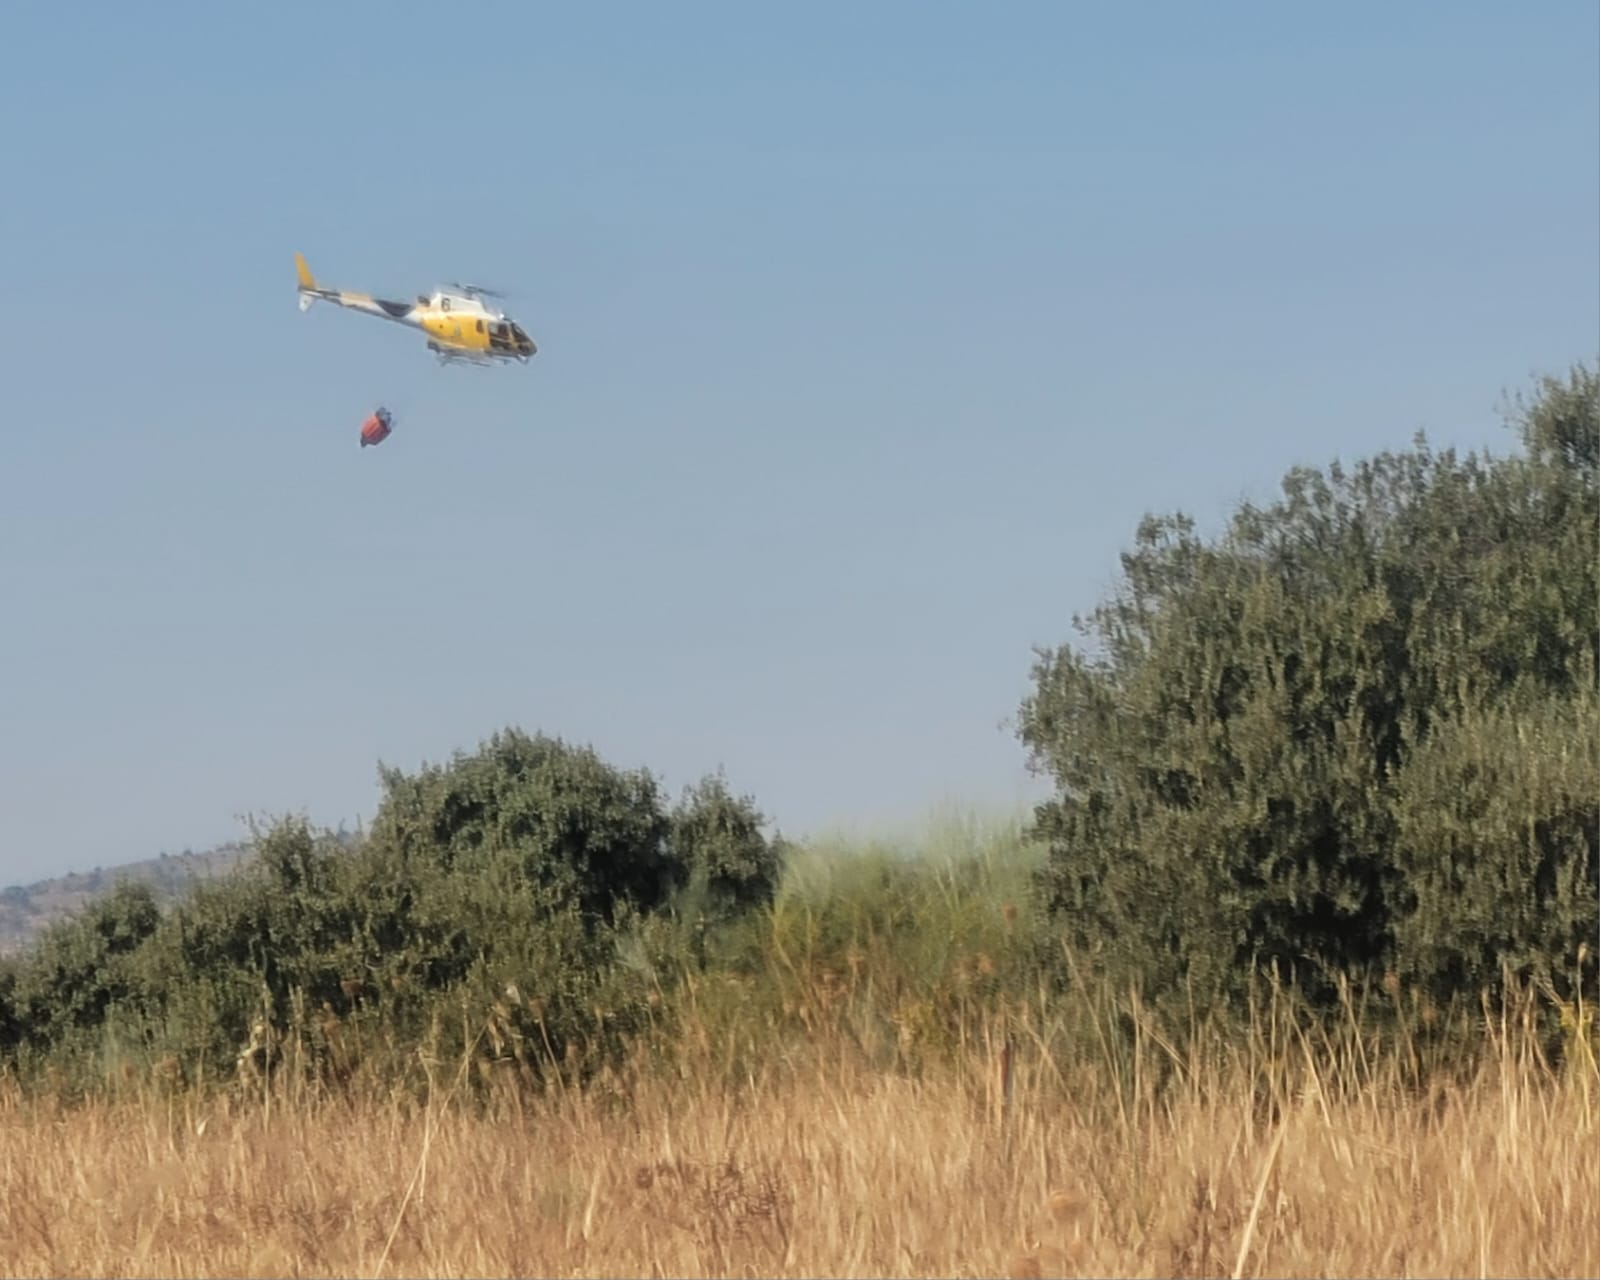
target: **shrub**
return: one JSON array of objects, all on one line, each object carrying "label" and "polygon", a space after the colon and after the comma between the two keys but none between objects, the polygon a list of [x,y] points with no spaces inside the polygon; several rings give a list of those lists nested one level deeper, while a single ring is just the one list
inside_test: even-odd
[{"label": "shrub", "polygon": [[1284,500],[1264,510],[1245,505],[1215,543],[1202,543],[1187,517],[1147,518],[1123,564],[1123,586],[1078,626],[1096,651],[1062,648],[1040,654],[1019,732],[1056,792],[1037,812],[1037,831],[1052,847],[1044,885],[1065,931],[1104,968],[1169,1000],[1243,999],[1254,969],[1273,963],[1315,1001],[1332,1000],[1338,977],[1404,965],[1449,992],[1492,979],[1503,962],[1552,969],[1561,950],[1595,934],[1594,694],[1600,670],[1600,602],[1595,573],[1600,382],[1582,367],[1518,409],[1524,455],[1498,461],[1433,452],[1419,436],[1412,451],[1285,477]]}]

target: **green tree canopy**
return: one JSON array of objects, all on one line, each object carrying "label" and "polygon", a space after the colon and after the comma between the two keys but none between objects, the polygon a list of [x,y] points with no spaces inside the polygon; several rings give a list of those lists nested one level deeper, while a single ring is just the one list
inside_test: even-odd
[{"label": "green tree canopy", "polygon": [[1056,792],[1037,812],[1037,831],[1052,847],[1044,888],[1069,933],[1103,965],[1163,991],[1207,998],[1241,990],[1252,963],[1275,961],[1316,993],[1331,972],[1399,966],[1442,989],[1494,979],[1502,962],[1545,975],[1570,972],[1580,942],[1596,936],[1598,591],[1600,395],[1595,374],[1581,366],[1515,410],[1523,453],[1502,459],[1433,451],[1420,435],[1409,451],[1285,476],[1282,500],[1264,509],[1242,505],[1221,537],[1205,543],[1185,516],[1147,517],[1124,561],[1121,587],[1076,627],[1090,644],[1040,653],[1018,732]]},{"label": "green tree canopy", "polygon": [[472,1017],[496,1054],[536,1077],[575,1052],[589,1069],[647,1021],[648,995],[637,969],[618,963],[619,944],[652,914],[669,941],[675,927],[668,907],[692,890],[705,917],[723,920],[772,896],[781,854],[760,834],[761,816],[749,798],[734,798],[720,777],[706,778],[669,812],[650,772],[613,767],[590,749],[509,727],[444,764],[427,764],[414,773],[379,766],[384,790],[372,828],[358,841],[315,831],[299,816],[260,825],[245,868],[196,888],[163,917],[146,887],[121,887],[48,934],[39,948],[0,969],[0,1053],[47,1055],[114,1041],[150,1054],[171,1052],[189,1064],[229,1062],[258,1023],[304,1036],[309,1063],[352,1065],[350,1044],[335,1051],[328,1028],[345,1020],[373,1045],[416,1044],[442,1027],[459,1041],[441,1050],[466,1052]]},{"label": "green tree canopy", "polygon": [[10,1039],[42,1048],[99,1025],[113,1005],[133,993],[130,958],[156,930],[160,921],[159,909],[148,886],[135,882],[117,882],[103,895],[89,902],[77,915],[53,924],[30,952],[21,957],[10,986],[10,1013],[0,1015],[18,1024],[0,1032]]},{"label": "green tree canopy", "polygon": [[669,822],[655,778],[645,770],[624,770],[604,762],[592,749],[507,727],[469,753],[458,753],[448,764],[428,764],[412,775],[385,766],[381,771],[384,794],[372,826],[371,839],[408,857],[519,877],[557,901],[574,901],[590,920],[610,922],[624,901],[644,912],[656,908],[687,880],[687,866],[668,846]]},{"label": "green tree canopy", "polygon": [[782,845],[766,838],[761,829],[765,819],[750,796],[734,797],[722,775],[709,775],[687,789],[671,815],[670,837],[674,855],[688,870],[690,889],[704,897],[706,909],[714,916],[724,916],[769,903],[775,895],[781,873]]}]

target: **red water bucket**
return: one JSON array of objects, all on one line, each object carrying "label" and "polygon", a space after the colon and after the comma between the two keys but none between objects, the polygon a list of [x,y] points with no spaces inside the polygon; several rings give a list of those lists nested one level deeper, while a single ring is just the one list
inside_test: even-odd
[{"label": "red water bucket", "polygon": [[391,434],[390,418],[387,412],[381,409],[372,415],[362,424],[360,435],[362,448],[380,443]]}]

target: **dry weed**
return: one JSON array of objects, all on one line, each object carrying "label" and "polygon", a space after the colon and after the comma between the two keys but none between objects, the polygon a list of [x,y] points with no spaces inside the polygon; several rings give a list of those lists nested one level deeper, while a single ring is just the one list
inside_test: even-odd
[{"label": "dry weed", "polygon": [[972,1104],[970,1080],[914,1081],[843,1066],[733,1092],[642,1079],[626,1112],[569,1098],[486,1114],[453,1102],[422,1111],[398,1101],[316,1107],[262,1106],[152,1090],[146,1099],[59,1109],[13,1092],[0,1098],[0,1269],[9,1275],[602,1275],[1423,1276],[1600,1274],[1600,1170],[1593,1084],[1505,1060],[1465,1087],[1421,1093],[1375,1083],[1363,1092],[1337,1089],[1329,1075],[1267,1080],[1276,1104],[1263,1113],[1256,1100],[1263,1083],[1246,1069],[1124,1105],[1077,1095],[1020,1052],[1013,1098],[1002,1114]]}]

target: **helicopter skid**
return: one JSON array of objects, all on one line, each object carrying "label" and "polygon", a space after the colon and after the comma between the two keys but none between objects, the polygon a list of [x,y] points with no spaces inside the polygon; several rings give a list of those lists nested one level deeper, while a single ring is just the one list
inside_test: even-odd
[{"label": "helicopter skid", "polygon": [[488,356],[473,352],[466,352],[443,347],[431,340],[427,345],[429,350],[433,352],[441,365],[452,364],[468,364],[480,367],[488,367],[509,362],[514,359],[521,363],[527,363],[526,357],[510,356]]}]

